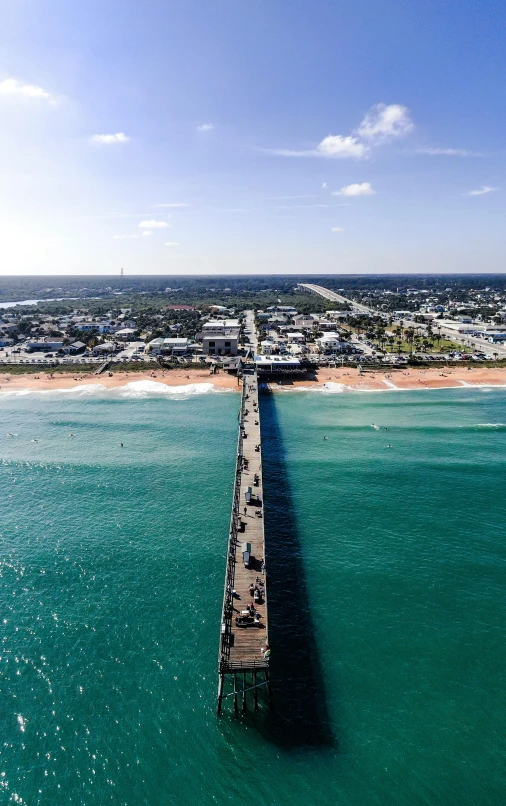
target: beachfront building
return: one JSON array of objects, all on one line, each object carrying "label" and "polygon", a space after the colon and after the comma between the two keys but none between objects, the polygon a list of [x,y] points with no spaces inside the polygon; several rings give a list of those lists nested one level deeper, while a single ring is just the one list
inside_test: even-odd
[{"label": "beachfront building", "polygon": [[329,332],[316,339],[316,343],[322,353],[349,352],[352,348],[350,343],[342,339],[340,335],[336,332]]},{"label": "beachfront building", "polygon": [[65,352],[70,355],[77,355],[84,352],[87,346],[81,341],[77,341],[64,348]]},{"label": "beachfront building", "polygon": [[150,341],[147,346],[147,351],[155,355],[183,355],[187,353],[189,348],[189,339],[182,337],[173,337],[169,338],[159,337]]},{"label": "beachfront building", "polygon": [[240,324],[237,319],[226,319],[224,320],[211,320],[203,324],[201,333],[197,334],[197,338],[202,339],[202,347],[204,355],[220,355],[237,356],[239,345]]},{"label": "beachfront building", "polygon": [[306,372],[301,365],[301,363],[298,358],[275,355],[268,356],[264,355],[257,355],[254,359],[256,369],[259,374],[285,374]]},{"label": "beachfront building", "polygon": [[30,340],[27,344],[27,348],[28,352],[41,351],[56,352],[63,349],[63,340],[58,338],[45,337],[43,338]]},{"label": "beachfront building", "polygon": [[94,356],[95,355],[110,354],[116,351],[116,346],[111,342],[106,342],[96,345],[93,349]]},{"label": "beachfront building", "polygon": [[238,353],[238,336],[236,335],[231,336],[211,335],[205,335],[202,341],[202,347],[204,355],[219,355],[236,356]]}]

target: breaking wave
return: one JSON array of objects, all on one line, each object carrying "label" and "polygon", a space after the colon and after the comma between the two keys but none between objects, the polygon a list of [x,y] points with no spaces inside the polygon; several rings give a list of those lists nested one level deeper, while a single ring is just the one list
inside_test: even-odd
[{"label": "breaking wave", "polygon": [[100,396],[106,395],[127,398],[134,398],[154,396],[177,397],[183,397],[208,394],[213,392],[236,391],[216,387],[211,383],[192,383],[184,385],[172,386],[156,381],[144,380],[130,382],[120,387],[107,387],[102,384],[85,384],[67,388],[36,390],[38,389],[22,388],[14,390],[5,389],[0,391],[0,395],[24,397],[30,395],[71,395],[79,397]]}]

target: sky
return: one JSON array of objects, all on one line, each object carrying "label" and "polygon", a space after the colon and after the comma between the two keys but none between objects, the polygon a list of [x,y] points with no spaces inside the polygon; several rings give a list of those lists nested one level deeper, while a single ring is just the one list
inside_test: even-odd
[{"label": "sky", "polygon": [[506,214],[506,4],[497,0],[353,0],[211,0],[100,0],[22,0],[2,4],[0,34],[0,274],[127,274],[505,272]]}]

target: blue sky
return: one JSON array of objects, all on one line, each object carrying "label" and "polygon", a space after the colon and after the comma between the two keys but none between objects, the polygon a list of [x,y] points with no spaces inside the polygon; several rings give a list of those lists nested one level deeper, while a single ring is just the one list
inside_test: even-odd
[{"label": "blue sky", "polygon": [[505,124],[506,4],[497,2],[342,1],[212,0],[121,2],[23,0],[3,6],[0,38],[0,274],[101,273],[141,273],[502,272],[505,268]]}]

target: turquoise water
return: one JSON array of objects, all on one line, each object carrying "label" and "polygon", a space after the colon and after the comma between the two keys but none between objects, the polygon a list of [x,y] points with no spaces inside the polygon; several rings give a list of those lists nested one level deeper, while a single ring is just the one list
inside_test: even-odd
[{"label": "turquoise water", "polygon": [[376,394],[285,393],[262,398],[265,477],[269,490],[266,512],[275,716],[215,717],[217,642],[236,440],[238,396],[232,393],[166,397],[35,395],[0,397],[1,792],[1,803],[151,806],[256,802],[267,806],[395,804],[504,804],[506,792],[504,767],[505,699],[505,504],[506,392],[464,389]]}]

